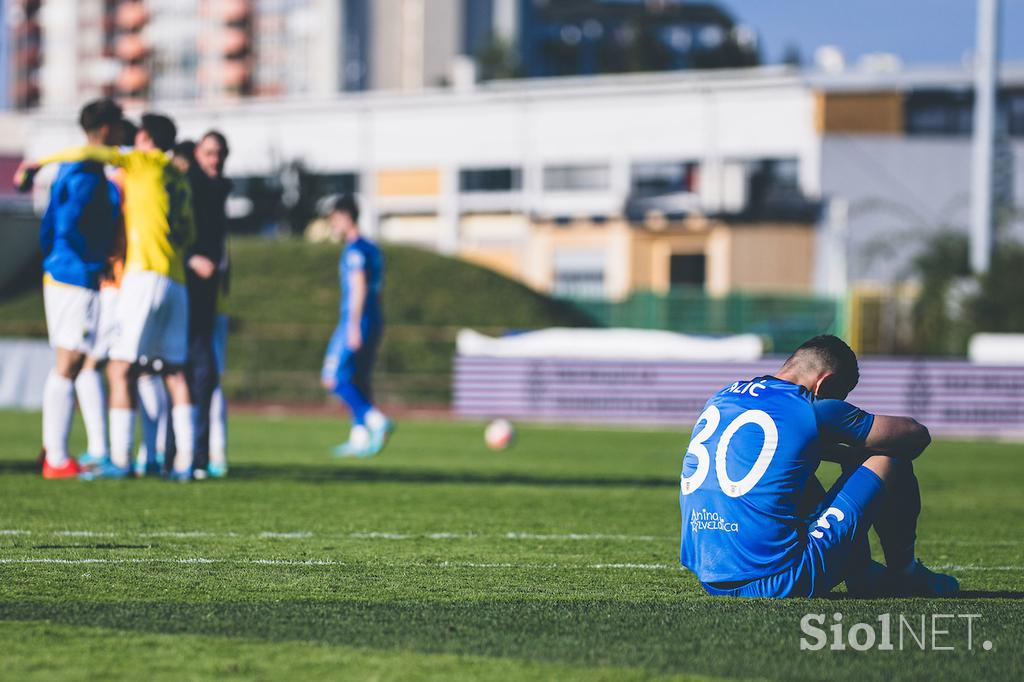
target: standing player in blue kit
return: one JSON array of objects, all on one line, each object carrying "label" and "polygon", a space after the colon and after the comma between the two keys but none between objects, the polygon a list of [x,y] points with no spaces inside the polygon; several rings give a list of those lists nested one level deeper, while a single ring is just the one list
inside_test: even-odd
[{"label": "standing player in blue kit", "polygon": [[340,457],[371,457],[381,452],[394,428],[393,422],[373,405],[372,374],[383,331],[381,303],[384,263],[380,249],[361,234],[358,222],[359,210],[354,198],[346,196],[330,199],[325,211],[334,234],[343,240],[344,246],[339,264],[341,293],[339,322],[329,343],[322,370],[322,384],[349,407],[353,419],[349,440],[334,449],[334,455]]}]

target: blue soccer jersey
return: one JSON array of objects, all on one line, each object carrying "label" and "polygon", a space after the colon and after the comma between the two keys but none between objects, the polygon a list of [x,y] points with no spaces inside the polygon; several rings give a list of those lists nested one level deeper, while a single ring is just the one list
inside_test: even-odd
[{"label": "blue soccer jersey", "polygon": [[117,222],[120,218],[120,196],[116,187],[105,176],[102,164],[94,162],[62,163],[51,189],[50,202],[41,222],[40,242],[44,259],[43,266],[48,278],[61,283],[93,289],[98,288],[99,275],[106,267],[113,243]]},{"label": "blue soccer jersey", "polygon": [[[345,246],[339,262],[339,275],[341,290],[339,322],[329,342],[322,368],[322,380],[335,382],[350,381],[355,375],[368,373],[373,363],[375,346],[381,335],[383,324],[383,316],[380,302],[384,267],[383,256],[379,248],[371,242],[361,237]],[[349,284],[351,276],[361,271],[365,276],[367,289],[359,324],[364,344],[361,353],[353,355],[347,346],[348,332],[351,315],[351,306]],[[355,367],[360,364],[368,367]]]},{"label": "blue soccer jersey", "polygon": [[379,248],[373,243],[361,236],[347,245],[342,254],[339,264],[339,275],[342,292],[340,307],[340,324],[345,325],[351,320],[349,283],[352,275],[360,272],[364,273],[366,282],[366,297],[359,322],[364,334],[371,333],[380,328],[383,323],[380,298],[383,282],[384,269],[383,256]]},{"label": "blue soccer jersey", "polygon": [[680,561],[704,583],[726,583],[770,576],[790,568],[799,560],[807,537],[807,524],[798,511],[807,481],[819,464],[821,447],[833,444],[862,445],[872,425],[874,416],[842,400],[819,400],[803,387],[769,376],[731,384],[714,395],[706,404],[695,425],[683,463],[680,485],[680,504],[682,520]]}]

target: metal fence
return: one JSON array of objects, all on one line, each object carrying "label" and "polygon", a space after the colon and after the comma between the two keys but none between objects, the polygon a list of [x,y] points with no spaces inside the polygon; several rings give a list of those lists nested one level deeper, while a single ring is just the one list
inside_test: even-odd
[{"label": "metal fence", "polygon": [[842,305],[834,299],[804,296],[737,294],[714,297],[699,290],[673,289],[669,294],[638,292],[619,302],[600,300],[573,300],[576,304],[592,316],[600,326],[658,329],[694,334],[722,335],[744,333],[757,334],[765,340],[766,352],[787,353],[809,337],[823,333],[843,334]]}]

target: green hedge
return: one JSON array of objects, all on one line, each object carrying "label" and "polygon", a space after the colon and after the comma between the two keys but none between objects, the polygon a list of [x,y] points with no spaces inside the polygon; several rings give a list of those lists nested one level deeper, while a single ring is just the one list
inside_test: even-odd
[{"label": "green hedge", "polygon": [[[387,329],[379,364],[378,389],[384,401],[410,404],[445,403],[450,399],[450,377],[455,335],[460,327],[470,327],[497,334],[510,330],[563,326],[590,326],[591,318],[569,303],[554,300],[484,268],[411,247],[385,245],[386,271],[384,301]],[[325,398],[317,380],[325,346],[337,320],[339,297],[337,269],[340,245],[316,245],[294,240],[269,240],[254,238],[233,238],[230,249],[233,266],[228,310],[231,320],[228,367],[223,383],[231,398],[258,401],[316,401]],[[45,336],[41,296],[34,290],[0,302],[0,336]]]}]

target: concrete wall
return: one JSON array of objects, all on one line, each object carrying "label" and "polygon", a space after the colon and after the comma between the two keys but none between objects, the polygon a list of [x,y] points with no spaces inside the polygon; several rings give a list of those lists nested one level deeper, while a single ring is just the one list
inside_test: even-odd
[{"label": "concrete wall", "polygon": [[[969,224],[971,143],[969,138],[954,138],[830,135],[824,138],[822,156],[822,193],[827,197],[840,197],[849,203],[846,251],[849,282],[891,282],[907,272],[911,261],[929,236],[943,230],[953,230],[967,234]],[[1005,147],[1005,156],[1012,159],[1012,190],[1015,204],[1024,201],[1024,143],[1016,142]],[[1007,230],[1024,240],[1024,224],[1019,220]]]}]

